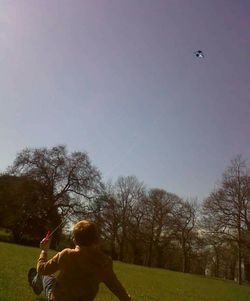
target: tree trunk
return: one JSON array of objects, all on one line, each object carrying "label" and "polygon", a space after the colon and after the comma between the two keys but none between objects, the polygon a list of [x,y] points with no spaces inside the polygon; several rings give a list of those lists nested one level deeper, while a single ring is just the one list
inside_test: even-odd
[{"label": "tree trunk", "polygon": [[150,240],[149,249],[148,256],[148,260],[147,265],[150,267],[152,264],[152,249],[153,245],[152,240]]},{"label": "tree trunk", "polygon": [[182,235],[181,241],[182,251],[182,269],[183,273],[187,273],[187,251],[185,238],[183,232]]},{"label": "tree trunk", "polygon": [[182,253],[182,269],[183,273],[187,273],[188,272],[187,267],[187,253],[185,247],[184,247],[182,251],[183,255]]},{"label": "tree trunk", "polygon": [[242,269],[241,265],[242,261],[241,248],[241,244],[239,240],[238,245],[238,284],[242,284]]}]

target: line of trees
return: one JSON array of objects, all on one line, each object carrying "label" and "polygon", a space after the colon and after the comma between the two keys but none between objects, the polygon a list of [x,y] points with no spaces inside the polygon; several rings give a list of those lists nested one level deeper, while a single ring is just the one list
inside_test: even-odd
[{"label": "line of trees", "polygon": [[[68,153],[65,146],[57,146],[50,149],[26,149],[18,154],[13,164],[0,178],[0,226],[11,231],[16,242],[28,242],[37,243],[49,227],[53,228],[66,218],[73,221],[85,218],[94,220],[99,227],[105,250],[114,258],[125,262],[186,272],[203,274],[231,279],[237,279],[238,283],[250,279],[250,201],[250,178],[248,166],[241,156],[237,156],[223,174],[221,181],[217,188],[200,204],[193,200],[184,200],[178,196],[165,190],[157,188],[148,189],[134,176],[120,177],[113,183],[102,183],[101,175],[97,168],[93,166],[87,154],[83,152]],[[54,237],[54,244],[58,243],[60,236],[60,230]]]}]

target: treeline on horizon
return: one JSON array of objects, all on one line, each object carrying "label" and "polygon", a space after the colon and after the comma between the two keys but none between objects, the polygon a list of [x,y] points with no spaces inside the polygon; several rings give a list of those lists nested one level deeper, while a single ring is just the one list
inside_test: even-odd
[{"label": "treeline on horizon", "polygon": [[[200,205],[194,200],[185,200],[174,194],[163,189],[155,188],[148,189],[135,176],[119,177],[115,182],[103,183],[99,170],[93,165],[85,152],[68,152],[65,146],[59,145],[51,148],[25,149],[18,153],[13,163],[5,172],[0,175],[0,227],[9,231],[13,242],[30,245],[37,245],[48,229],[52,229],[58,226],[62,221],[74,222],[80,219],[90,219],[96,222],[100,230],[103,247],[114,259],[129,263],[186,272],[237,280],[239,284],[243,281],[250,281],[250,178],[249,169],[245,160],[241,155],[236,156],[222,175],[220,183]],[[53,235],[52,244],[56,249],[68,244],[70,240],[66,233],[61,228]]]}]

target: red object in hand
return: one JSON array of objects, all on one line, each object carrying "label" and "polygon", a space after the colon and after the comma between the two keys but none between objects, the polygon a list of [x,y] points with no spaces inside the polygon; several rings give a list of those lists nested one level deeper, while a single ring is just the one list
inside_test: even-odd
[{"label": "red object in hand", "polygon": [[46,241],[50,240],[49,239],[50,234],[50,230],[49,229],[44,239]]}]

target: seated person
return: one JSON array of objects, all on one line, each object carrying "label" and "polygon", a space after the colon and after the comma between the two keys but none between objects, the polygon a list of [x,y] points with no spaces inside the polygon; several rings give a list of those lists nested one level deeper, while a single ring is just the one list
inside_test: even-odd
[{"label": "seated person", "polygon": [[[39,295],[43,289],[48,300],[59,301],[93,301],[98,292],[99,284],[102,282],[115,294],[120,301],[129,301],[131,299],[113,271],[112,259],[101,251],[98,231],[96,226],[92,221],[82,220],[75,225],[73,229],[73,241],[75,245],[74,249],[67,248],[56,254],[52,259],[48,260],[47,254],[49,247],[49,240],[43,239],[39,245],[42,250],[37,263],[37,268],[30,269],[28,276],[29,283],[35,293]],[[57,277],[53,274],[59,270]]]}]

